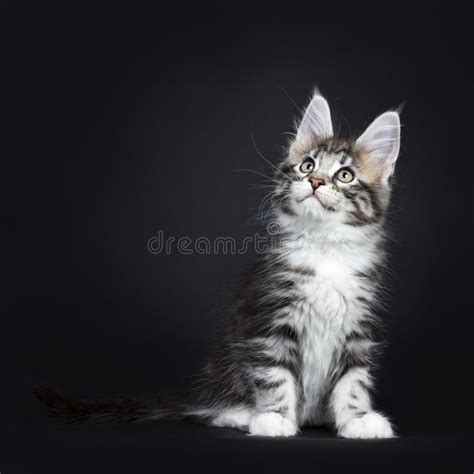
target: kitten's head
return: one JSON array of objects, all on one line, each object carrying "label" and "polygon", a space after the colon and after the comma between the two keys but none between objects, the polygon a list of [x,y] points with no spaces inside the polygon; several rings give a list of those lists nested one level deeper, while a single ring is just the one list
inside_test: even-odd
[{"label": "kitten's head", "polygon": [[362,135],[357,140],[344,140],[334,136],[329,106],[324,98],[316,92],[305,112],[295,138],[290,147],[288,157],[279,167],[277,195],[280,210],[289,220],[313,222],[329,221],[352,226],[365,226],[381,222],[389,201],[390,189],[390,180],[399,151],[400,143],[400,123],[398,113],[393,111],[386,112],[375,119]]}]

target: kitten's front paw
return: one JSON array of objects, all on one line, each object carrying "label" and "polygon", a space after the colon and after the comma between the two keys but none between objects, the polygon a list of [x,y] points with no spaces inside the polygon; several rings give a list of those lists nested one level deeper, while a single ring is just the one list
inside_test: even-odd
[{"label": "kitten's front paw", "polygon": [[346,438],[371,439],[372,438],[391,438],[395,436],[390,422],[384,417],[377,413],[374,412],[365,414],[361,417],[351,419],[345,424],[339,432],[339,436]]},{"label": "kitten's front paw", "polygon": [[254,416],[251,420],[249,428],[249,434],[255,436],[267,436],[272,437],[281,436],[286,437],[295,435],[297,432],[297,426],[292,420],[284,417],[278,413],[272,412],[264,413]]}]

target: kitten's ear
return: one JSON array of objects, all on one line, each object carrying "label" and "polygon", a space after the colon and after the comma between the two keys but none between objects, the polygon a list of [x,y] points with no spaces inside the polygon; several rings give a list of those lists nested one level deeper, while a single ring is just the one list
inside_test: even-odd
[{"label": "kitten's ear", "polygon": [[387,180],[393,172],[396,160],[398,156],[400,147],[400,123],[399,114],[394,111],[389,111],[376,118],[361,136],[357,139],[356,146],[362,150],[371,166],[378,169],[382,179]]},{"label": "kitten's ear", "polygon": [[333,136],[333,130],[329,106],[326,100],[320,95],[318,91],[316,91],[310,103],[305,112],[302,120],[297,132],[296,139],[297,142],[305,142],[316,139],[317,140],[323,140]]}]

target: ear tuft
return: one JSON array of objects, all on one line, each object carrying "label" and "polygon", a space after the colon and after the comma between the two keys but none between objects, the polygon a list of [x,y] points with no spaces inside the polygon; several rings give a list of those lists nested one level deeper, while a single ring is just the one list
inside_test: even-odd
[{"label": "ear tuft", "polygon": [[324,140],[333,136],[333,130],[329,106],[326,100],[322,97],[317,89],[316,89],[310,103],[307,108],[297,132],[296,141],[304,143],[314,139],[319,140]]},{"label": "ear tuft", "polygon": [[400,147],[400,123],[399,114],[394,111],[389,111],[377,117],[356,142],[357,147],[364,151],[369,161],[374,167],[378,168],[383,179],[387,180],[393,172],[396,160],[398,156]]}]

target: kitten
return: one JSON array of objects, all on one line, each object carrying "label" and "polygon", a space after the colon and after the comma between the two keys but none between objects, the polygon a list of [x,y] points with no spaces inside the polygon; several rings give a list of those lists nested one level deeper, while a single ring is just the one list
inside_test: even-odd
[{"label": "kitten", "polygon": [[294,436],[303,425],[332,425],[339,436],[347,438],[389,438],[395,436],[392,426],[386,417],[374,410],[370,394],[373,384],[371,370],[378,345],[374,333],[378,326],[375,310],[380,302],[380,272],[384,264],[384,219],[391,191],[390,181],[400,147],[400,123],[398,113],[391,110],[379,116],[356,141],[344,140],[334,136],[329,105],[317,91],[305,112],[286,159],[276,168],[273,217],[278,229],[275,245],[260,257],[241,285],[235,303],[230,310],[228,327],[220,349],[207,366],[201,383],[185,401],[167,405],[133,400],[111,401],[68,400],[48,389],[37,389],[36,394],[46,405],[51,415],[71,422],[173,418],[194,418],[215,426],[236,428],[256,436]]}]

